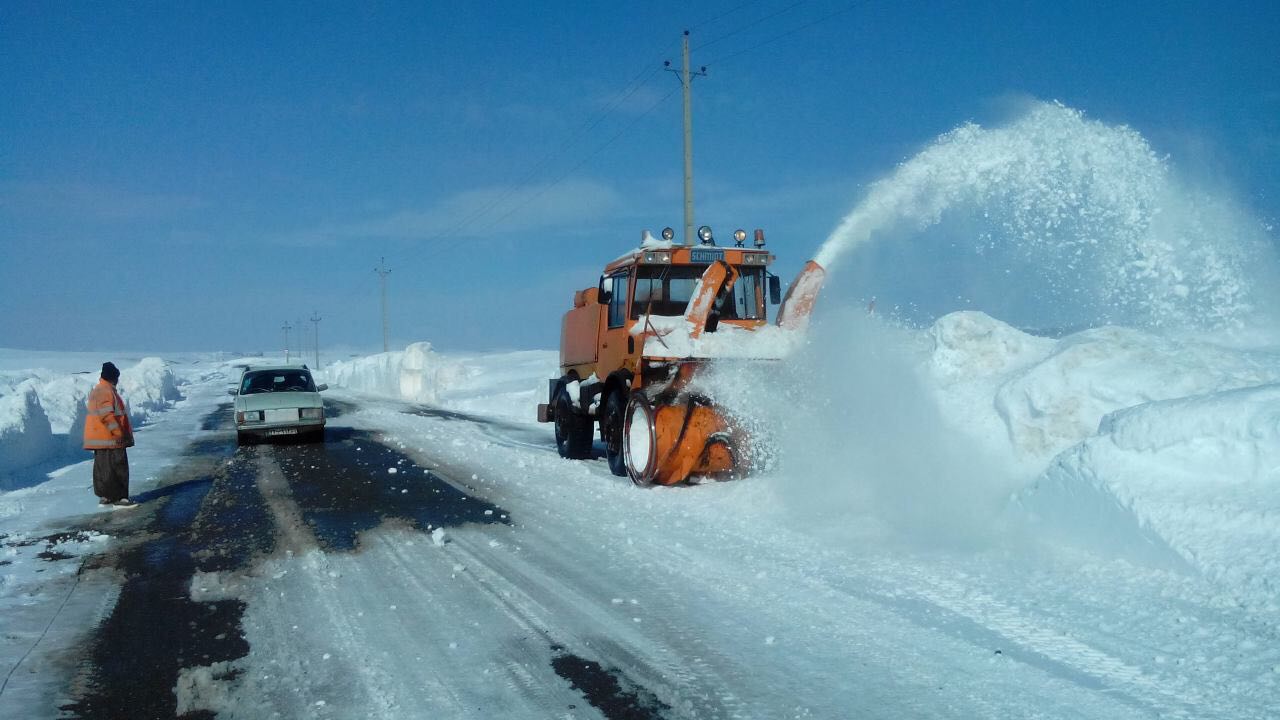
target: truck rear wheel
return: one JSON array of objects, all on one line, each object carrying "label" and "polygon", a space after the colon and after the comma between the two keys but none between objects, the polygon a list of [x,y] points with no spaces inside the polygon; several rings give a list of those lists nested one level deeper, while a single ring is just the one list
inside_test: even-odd
[{"label": "truck rear wheel", "polygon": [[628,402],[628,394],[626,390],[619,388],[609,394],[605,404],[605,408],[601,425],[601,433],[606,449],[606,457],[610,469],[613,474],[619,476],[628,476],[623,447],[623,430],[626,410]]},{"label": "truck rear wheel", "polygon": [[576,410],[566,390],[562,387],[557,393],[554,408],[554,425],[557,448],[561,457],[572,459],[590,459],[592,446],[592,424],[588,418]]}]

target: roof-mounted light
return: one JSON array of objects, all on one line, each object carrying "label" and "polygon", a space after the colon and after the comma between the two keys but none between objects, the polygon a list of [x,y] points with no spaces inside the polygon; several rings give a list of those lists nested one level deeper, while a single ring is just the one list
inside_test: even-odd
[{"label": "roof-mounted light", "polygon": [[711,228],[705,225],[698,228],[697,235],[703,245],[714,245],[714,240]]},{"label": "roof-mounted light", "polygon": [[643,262],[647,264],[669,264],[671,261],[671,251],[646,251],[643,255]]},{"label": "roof-mounted light", "polygon": [[745,240],[747,236],[745,230],[740,228],[735,230],[733,235],[736,247],[744,247]]},{"label": "roof-mounted light", "polygon": [[674,238],[674,231],[672,227],[666,227],[662,230],[661,235],[662,239],[668,241],[672,241]]},{"label": "roof-mounted light", "polygon": [[765,245],[765,238],[763,229],[755,229],[754,234],[754,244],[756,248],[763,248]]}]

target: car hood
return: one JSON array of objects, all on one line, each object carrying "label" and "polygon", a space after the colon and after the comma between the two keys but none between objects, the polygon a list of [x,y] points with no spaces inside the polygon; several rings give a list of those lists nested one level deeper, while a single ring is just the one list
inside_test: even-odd
[{"label": "car hood", "polygon": [[310,392],[271,392],[237,396],[235,400],[235,411],[244,411],[261,410],[285,408],[322,407],[323,403],[321,394]]}]

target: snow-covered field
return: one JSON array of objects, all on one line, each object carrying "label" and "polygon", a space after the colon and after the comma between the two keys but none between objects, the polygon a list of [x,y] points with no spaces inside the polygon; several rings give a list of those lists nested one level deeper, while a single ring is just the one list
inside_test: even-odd
[{"label": "snow-covered field", "polygon": [[[243,600],[248,655],[216,668],[193,660],[175,687],[180,709],[218,711],[222,716],[445,717],[547,716],[596,717],[598,712],[545,667],[560,645],[630,671],[629,679],[652,694],[659,717],[1273,717],[1280,704],[1280,347],[1107,326],[1057,338],[1034,337],[977,312],[952,313],[924,330],[905,330],[866,314],[833,312],[819,317],[806,344],[779,369],[725,361],[711,389],[772,445],[764,470],[742,481],[643,490],[609,474],[603,461],[568,462],[555,455],[550,428],[532,421],[558,357],[547,351],[462,356],[437,353],[427,344],[330,365],[319,375],[350,408],[329,424],[363,432],[466,485],[468,493],[500,508],[504,523],[423,530],[388,522],[363,532],[359,554],[328,553],[296,543],[250,572],[193,578],[192,600]],[[0,717],[52,717],[69,679],[59,660],[112,606],[113,575],[77,572],[77,560],[113,545],[110,531],[47,541],[79,516],[96,513],[86,454],[75,453],[79,407],[101,360],[112,359],[124,370],[121,389],[140,427],[133,459],[135,495],[153,489],[188,444],[210,436],[202,421],[223,402],[234,368],[206,356],[105,358],[0,350],[0,672],[5,672]]]}]

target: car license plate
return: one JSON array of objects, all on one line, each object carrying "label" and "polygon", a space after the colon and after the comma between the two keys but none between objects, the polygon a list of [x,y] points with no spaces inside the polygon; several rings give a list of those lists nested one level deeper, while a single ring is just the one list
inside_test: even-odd
[{"label": "car license plate", "polygon": [[266,431],[266,435],[270,436],[285,435],[295,435],[299,432],[297,428],[279,428]]}]

